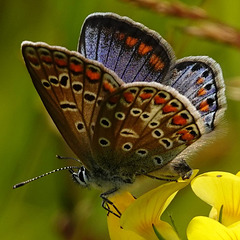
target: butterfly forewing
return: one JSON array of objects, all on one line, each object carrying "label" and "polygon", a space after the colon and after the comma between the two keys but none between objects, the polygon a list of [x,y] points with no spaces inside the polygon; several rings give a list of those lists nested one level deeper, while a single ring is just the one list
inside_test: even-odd
[{"label": "butterfly forewing", "polygon": [[143,81],[161,81],[161,79],[165,77],[174,61],[174,54],[169,44],[158,34],[139,23],[135,23],[130,19],[126,17],[121,17],[112,13],[95,13],[87,17],[82,29],[79,42],[78,51],[83,54],[87,58],[96,60],[104,64],[108,68],[114,71],[124,82]]},{"label": "butterfly forewing", "polygon": [[68,144],[88,169],[91,169],[93,162],[91,157],[92,147],[91,140],[95,124],[96,118],[99,112],[101,103],[103,99],[117,89],[123,82],[107,70],[100,64],[86,59],[78,53],[69,51],[60,47],[52,47],[44,43],[38,43],[24,42],[22,45],[22,50],[25,62],[34,84],[45,106],[56,125]]},{"label": "butterfly forewing", "polygon": [[95,158],[99,165],[104,166],[108,165],[108,159],[114,162],[116,168],[120,167],[131,173],[149,172],[160,168],[172,160],[182,151],[198,139],[204,134],[203,122],[197,111],[192,108],[190,102],[184,97],[169,87],[164,86],[160,84],[135,83],[123,86],[105,100],[99,113],[93,140]]}]

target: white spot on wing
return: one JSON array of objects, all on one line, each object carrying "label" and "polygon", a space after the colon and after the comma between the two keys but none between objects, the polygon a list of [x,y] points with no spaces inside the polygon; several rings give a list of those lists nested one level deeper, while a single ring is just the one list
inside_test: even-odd
[{"label": "white spot on wing", "polygon": [[120,135],[124,137],[126,137],[139,138],[139,135],[134,131],[132,130],[134,129],[129,129],[125,128],[121,130]]}]

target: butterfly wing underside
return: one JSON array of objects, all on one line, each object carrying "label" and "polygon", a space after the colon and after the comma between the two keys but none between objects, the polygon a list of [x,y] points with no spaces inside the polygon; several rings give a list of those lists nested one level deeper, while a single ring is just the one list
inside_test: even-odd
[{"label": "butterfly wing underside", "polygon": [[91,157],[92,147],[91,143],[93,135],[96,118],[99,112],[101,103],[106,96],[111,94],[118,87],[124,83],[121,80],[111,74],[100,64],[86,59],[78,53],[68,51],[67,49],[59,47],[52,47],[44,43],[39,43],[23,42],[22,47],[22,51],[25,62],[32,79],[33,83],[41,98],[47,110],[63,137],[74,152],[88,169],[91,170],[93,162]]},{"label": "butterfly wing underside", "polygon": [[[186,98],[170,87],[155,83],[132,83],[122,87],[106,99],[101,107],[96,125],[93,141],[94,149],[93,155],[98,164],[107,168],[121,169],[127,172],[131,175],[136,173],[140,174],[153,171],[162,167],[172,160],[187,147],[200,138],[205,131],[202,120],[199,114]],[[114,161],[114,165],[109,166],[109,160]]]},{"label": "butterfly wing underside", "polygon": [[[161,168],[170,162],[184,150],[207,132],[212,131],[215,125],[224,111],[225,104],[224,87],[220,67],[212,60],[206,57],[190,57],[178,61],[168,80],[163,79],[165,83],[174,87],[166,86],[159,83],[138,82],[125,84],[112,72],[99,63],[87,59],[78,53],[69,51],[60,47],[52,47],[44,43],[38,43],[24,42],[22,46],[23,55],[29,72],[36,88],[47,110],[66,141],[73,151],[90,171],[95,165],[107,170],[108,173],[115,172],[117,168],[130,175],[140,174],[153,171]],[[212,98],[211,102],[206,100]]]}]

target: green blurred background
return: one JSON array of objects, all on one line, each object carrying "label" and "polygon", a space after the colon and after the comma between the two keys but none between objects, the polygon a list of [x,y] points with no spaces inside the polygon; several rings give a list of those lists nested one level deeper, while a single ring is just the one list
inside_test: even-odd
[{"label": "green blurred background", "polygon": [[[205,40],[190,36],[184,33],[180,28],[199,22],[155,13],[145,8],[140,8],[129,3],[118,0],[44,0],[40,1],[22,0],[0,0],[0,18],[1,86],[0,90],[1,102],[1,140],[0,191],[0,238],[6,240],[10,239],[23,240],[46,240],[69,239],[94,240],[109,239],[106,222],[106,213],[101,207],[100,191],[83,189],[73,183],[67,171],[55,174],[13,191],[11,186],[16,183],[70,163],[55,158],[56,154],[67,156],[74,156],[56,130],[48,116],[31,82],[20,53],[21,42],[25,40],[38,41],[43,41],[53,45],[60,45],[72,50],[76,49],[81,26],[86,16],[91,13],[109,11],[128,16],[157,31],[172,44],[178,58],[190,55],[208,55],[218,61],[222,67],[227,87],[235,83],[234,78],[240,78],[240,58],[239,49],[213,41]],[[218,134],[215,142],[210,143],[191,159],[193,166],[202,172],[212,170],[222,170],[234,173],[240,170],[240,102],[232,99],[231,93],[228,92],[228,108],[225,119],[225,129]],[[179,193],[165,213],[164,220],[169,219],[170,212],[182,237],[185,238],[185,230],[190,219],[197,215],[208,215],[210,207],[198,199],[191,191],[190,186]],[[209,15],[235,27],[240,28],[239,12],[240,8],[240,1],[236,0],[228,1],[209,0],[203,1],[189,0],[183,2],[192,6],[200,6],[207,11]]]}]

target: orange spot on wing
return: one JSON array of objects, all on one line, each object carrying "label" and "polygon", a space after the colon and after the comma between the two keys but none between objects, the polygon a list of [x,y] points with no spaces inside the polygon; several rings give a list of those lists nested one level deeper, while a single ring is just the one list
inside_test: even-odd
[{"label": "orange spot on wing", "polygon": [[126,40],[126,43],[129,47],[133,47],[138,41],[138,40],[139,39],[135,38],[128,36]]},{"label": "orange spot on wing", "polygon": [[186,124],[187,122],[187,120],[181,116],[179,115],[177,115],[173,117],[172,120],[173,124],[182,126]]},{"label": "orange spot on wing", "polygon": [[194,140],[195,136],[190,133],[185,129],[181,130],[177,133],[181,135],[181,139],[184,141],[190,142],[188,141]]},{"label": "orange spot on wing", "polygon": [[170,105],[165,105],[167,106],[164,106],[162,110],[163,110],[163,113],[176,112],[178,109],[177,108]]},{"label": "orange spot on wing", "polygon": [[205,100],[201,102],[199,106],[200,111],[204,112],[208,112],[209,110],[209,105],[207,101],[208,100]]},{"label": "orange spot on wing", "polygon": [[152,94],[150,93],[142,93],[138,96],[143,100],[144,100],[148,99],[152,97]]},{"label": "orange spot on wing", "polygon": [[58,66],[63,67],[67,66],[67,61],[65,59],[61,59],[55,58],[55,62]]},{"label": "orange spot on wing", "polygon": [[198,91],[197,95],[200,96],[204,95],[208,92],[203,88],[202,88]]},{"label": "orange spot on wing", "polygon": [[116,104],[119,100],[119,95],[115,95],[115,96],[110,97],[108,101],[110,104]]},{"label": "orange spot on wing", "polygon": [[29,62],[30,62],[35,65],[39,65],[39,61],[37,57],[33,57],[29,56],[28,57]]},{"label": "orange spot on wing", "polygon": [[114,92],[116,88],[114,88],[112,84],[107,81],[104,81],[103,83],[103,87],[105,90],[110,92],[110,93]]},{"label": "orange spot on wing", "polygon": [[166,102],[165,98],[163,98],[158,95],[154,97],[154,103],[158,105],[161,104],[165,103]]},{"label": "orange spot on wing", "polygon": [[86,76],[90,79],[88,80],[94,81],[99,80],[101,76],[102,75],[98,72],[94,72],[89,69],[86,70]]},{"label": "orange spot on wing", "polygon": [[123,33],[117,32],[115,35],[117,39],[122,40],[125,38],[125,34]]},{"label": "orange spot on wing", "polygon": [[134,95],[130,92],[124,92],[123,96],[126,102],[129,103],[133,102],[134,98]]},{"label": "orange spot on wing", "polygon": [[140,55],[144,55],[151,51],[152,51],[153,48],[151,46],[147,45],[142,42],[141,42],[140,46],[139,44],[138,52]]},{"label": "orange spot on wing", "polygon": [[196,82],[198,85],[199,85],[203,83],[205,79],[201,77],[199,77]]},{"label": "orange spot on wing", "polygon": [[52,58],[49,56],[44,56],[44,55],[40,57],[43,62],[48,63],[52,63]]},{"label": "orange spot on wing", "polygon": [[83,66],[80,64],[78,64],[70,63],[70,70],[77,73],[82,73],[83,71]]},{"label": "orange spot on wing", "polygon": [[154,66],[155,71],[159,71],[163,69],[164,68],[164,64],[161,60],[156,54],[152,54],[152,56],[150,58],[149,63]]}]

